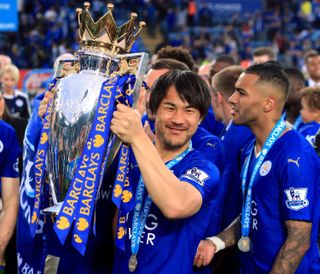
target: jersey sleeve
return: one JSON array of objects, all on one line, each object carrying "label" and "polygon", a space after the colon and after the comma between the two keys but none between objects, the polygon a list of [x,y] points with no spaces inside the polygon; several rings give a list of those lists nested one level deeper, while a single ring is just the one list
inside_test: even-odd
[{"label": "jersey sleeve", "polygon": [[1,157],[3,158],[2,164],[0,168],[0,177],[6,177],[15,178],[19,177],[18,161],[20,161],[18,159],[21,153],[21,149],[20,149],[16,133],[13,129],[10,129],[5,136],[5,138],[1,139],[3,149],[1,153]]},{"label": "jersey sleeve", "polygon": [[312,221],[316,203],[317,177],[316,170],[312,161],[312,157],[308,157],[307,153],[294,149],[291,151],[286,153],[286,157],[283,160],[283,166],[281,170],[282,178],[281,177],[282,184],[281,189],[282,193],[282,207],[283,215],[285,220],[293,220]]},{"label": "jersey sleeve", "polygon": [[189,183],[195,187],[200,193],[202,197],[203,201],[209,200],[216,196],[218,191],[218,186],[220,178],[219,172],[216,166],[210,163],[205,164],[203,163],[198,163],[188,168],[186,168],[185,172],[178,178],[184,182]]}]

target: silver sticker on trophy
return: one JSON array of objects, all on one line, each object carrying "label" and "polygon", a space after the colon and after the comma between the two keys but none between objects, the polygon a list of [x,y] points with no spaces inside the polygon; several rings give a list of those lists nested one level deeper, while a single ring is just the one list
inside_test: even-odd
[{"label": "silver sticker on trophy", "polygon": [[[61,64],[55,74],[58,79],[55,85],[51,118],[49,142],[47,156],[47,171],[52,198],[53,206],[42,210],[48,213],[58,214],[71,184],[83,150],[91,129],[93,122],[101,87],[104,82],[111,77],[128,74],[134,75],[137,79],[133,91],[133,108],[138,100],[139,91],[148,61],[148,55],[144,53],[129,53],[141,30],[145,24],[140,22],[138,29],[135,22],[138,14],[132,13],[129,21],[118,27],[112,14],[113,4],[108,4],[108,10],[96,23],[92,18],[89,11],[90,3],[86,2],[83,9],[77,9],[79,28],[80,48],[75,54],[75,60],[70,60]],[[109,142],[115,137],[111,132],[108,142],[113,144],[107,163],[106,169],[111,165],[122,142],[117,137],[115,142]]]},{"label": "silver sticker on trophy", "polygon": [[251,248],[251,242],[250,238],[246,236],[242,236],[239,240],[238,243],[238,247],[240,251],[245,252],[249,252]]}]

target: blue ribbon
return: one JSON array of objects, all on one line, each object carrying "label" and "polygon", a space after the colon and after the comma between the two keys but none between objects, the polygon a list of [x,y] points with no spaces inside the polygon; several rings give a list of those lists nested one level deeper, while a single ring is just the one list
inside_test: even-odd
[{"label": "blue ribbon", "polygon": [[251,219],[252,192],[252,188],[254,181],[259,169],[263,162],[268,152],[271,148],[275,142],[282,134],[286,127],[286,123],[282,117],[277,123],[267,138],[262,148],[260,155],[257,160],[254,166],[253,171],[251,175],[246,193],[246,184],[249,166],[250,160],[252,157],[254,146],[249,156],[244,163],[242,179],[243,206],[242,207],[242,216],[241,233],[243,237],[249,236],[250,227]]},{"label": "blue ribbon", "polygon": [[91,227],[95,205],[95,197],[101,182],[104,170],[104,166],[110,150],[107,148],[110,130],[110,124],[116,99],[120,94],[128,79],[132,80],[128,74],[121,77],[109,78],[103,83],[98,100],[94,121],[83,151],[76,169],[76,171],[63,204],[56,221],[54,228],[62,244],[64,244],[74,221],[72,244],[81,254],[85,253],[87,243]]},{"label": "blue ribbon", "polygon": [[[145,187],[142,176],[140,176],[136,192],[135,200],[135,204],[132,223],[131,254],[137,255],[141,238],[146,222],[152,203],[151,197],[148,194],[143,205],[143,198]],[[192,149],[192,144],[190,140],[189,147],[182,153],[172,160],[166,164],[167,168],[170,169],[182,160]]]},{"label": "blue ribbon", "polygon": [[[129,175],[129,166],[131,150],[129,149],[128,145],[122,143],[121,145],[119,159],[118,168],[114,185],[113,191],[112,200],[118,208],[118,217],[116,239],[116,245],[122,249],[124,249],[125,241],[124,241],[126,233],[127,233],[126,224],[127,219],[126,216],[134,207],[133,190]],[[133,82],[126,87],[124,97],[119,98],[119,102],[128,106],[132,108],[133,102],[132,95],[134,91],[134,87]]]},{"label": "blue ribbon", "polygon": [[[35,195],[34,200],[35,198],[33,209],[30,227],[30,231],[32,236],[34,237],[36,232],[37,227],[42,206],[41,204],[43,199],[43,189],[45,181],[46,168],[45,164],[48,145],[48,140],[50,132],[50,120],[52,109],[52,99],[50,99],[48,104],[46,110],[43,121],[43,127],[41,131],[40,138],[40,142],[39,142],[36,154],[34,161],[34,169],[33,169],[35,181]],[[57,79],[55,78],[49,83],[48,87],[48,91],[52,92],[52,91],[55,86]]]}]

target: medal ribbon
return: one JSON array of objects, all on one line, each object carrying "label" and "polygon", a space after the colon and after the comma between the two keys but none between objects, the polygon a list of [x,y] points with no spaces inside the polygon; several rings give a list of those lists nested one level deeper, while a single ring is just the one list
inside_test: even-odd
[{"label": "medal ribbon", "polygon": [[257,160],[254,166],[252,174],[250,178],[249,185],[248,183],[247,194],[246,191],[246,184],[248,172],[249,164],[253,153],[254,147],[253,147],[249,156],[246,160],[243,167],[242,183],[243,201],[242,212],[241,233],[243,238],[249,236],[250,227],[251,219],[252,192],[252,188],[254,181],[259,169],[263,162],[268,152],[271,148],[275,142],[281,135],[287,126],[285,122],[282,117],[277,123],[267,138],[262,148],[260,155]]},{"label": "medal ribbon", "polygon": [[[42,207],[41,203],[43,199],[43,189],[45,182],[46,164],[45,166],[46,159],[46,155],[48,147],[48,140],[50,132],[50,120],[52,109],[52,99],[50,99],[45,112],[43,120],[43,125],[40,136],[40,142],[39,142],[34,161],[34,167],[33,169],[35,181],[35,193],[33,210],[32,211],[30,229],[31,234],[34,238],[35,235],[39,219],[41,207]],[[55,86],[57,79],[55,78],[48,84],[48,91],[51,92]]]},{"label": "medal ribbon", "polygon": [[125,75],[121,77],[117,76],[113,78],[108,78],[102,85],[98,101],[95,115],[91,129],[74,176],[54,226],[54,228],[61,243],[64,244],[74,221],[76,221],[73,230],[72,244],[81,254],[85,254],[86,245],[90,232],[94,208],[95,199],[103,169],[102,164],[105,158],[105,154],[109,137],[110,127],[117,92],[124,86],[130,75]]},{"label": "medal ribbon", "polygon": [[[132,226],[131,250],[131,253],[136,256],[138,252],[140,241],[146,222],[152,203],[151,197],[148,194],[143,205],[143,196],[145,187],[144,182],[142,176],[140,176],[136,192],[135,201],[135,206],[133,215]],[[192,142],[190,141],[189,147],[182,153],[172,160],[166,164],[167,168],[170,169],[182,160],[192,149]]]}]

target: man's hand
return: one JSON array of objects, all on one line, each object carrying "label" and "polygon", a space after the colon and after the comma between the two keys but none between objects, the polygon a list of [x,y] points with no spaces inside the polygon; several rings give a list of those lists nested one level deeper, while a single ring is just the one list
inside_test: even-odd
[{"label": "man's hand", "polygon": [[53,98],[53,93],[49,91],[46,91],[43,99],[40,103],[38,110],[38,116],[41,118],[43,118],[44,113],[45,114],[47,107],[48,104],[51,98]]},{"label": "man's hand", "polygon": [[194,265],[198,267],[206,266],[210,263],[214,256],[216,249],[216,247],[214,243],[210,240],[206,239],[207,240],[201,240],[198,246],[196,254],[194,260]]},{"label": "man's hand", "polygon": [[129,107],[122,104],[117,104],[117,110],[113,113],[113,117],[112,119],[110,128],[123,142],[128,144],[132,144],[137,137],[142,134],[145,134],[142,125],[141,121],[141,117],[138,111],[134,110]]}]

